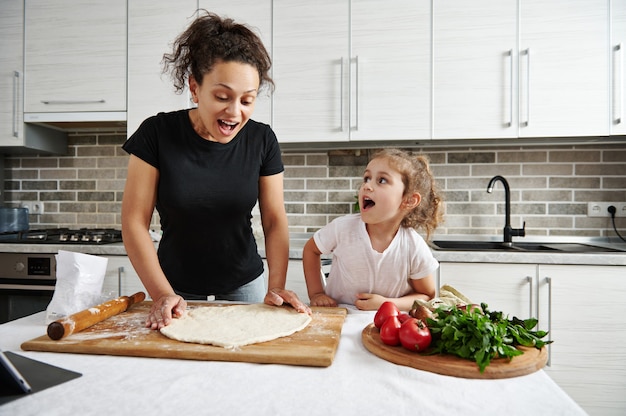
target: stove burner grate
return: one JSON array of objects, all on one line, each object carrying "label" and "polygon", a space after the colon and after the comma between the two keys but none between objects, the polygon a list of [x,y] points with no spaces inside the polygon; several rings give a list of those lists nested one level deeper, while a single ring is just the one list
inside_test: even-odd
[{"label": "stove burner grate", "polygon": [[54,229],[41,229],[18,232],[0,234],[0,243],[40,244],[84,244],[91,245],[117,243],[122,242],[122,236],[120,230],[105,228],[82,228],[78,229],[62,228]]}]

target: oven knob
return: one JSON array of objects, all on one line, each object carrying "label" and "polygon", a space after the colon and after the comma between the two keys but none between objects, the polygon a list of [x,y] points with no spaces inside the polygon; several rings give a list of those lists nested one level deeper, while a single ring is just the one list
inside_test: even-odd
[{"label": "oven knob", "polygon": [[15,270],[18,272],[20,272],[24,270],[25,268],[25,264],[21,262],[17,262],[15,265]]}]

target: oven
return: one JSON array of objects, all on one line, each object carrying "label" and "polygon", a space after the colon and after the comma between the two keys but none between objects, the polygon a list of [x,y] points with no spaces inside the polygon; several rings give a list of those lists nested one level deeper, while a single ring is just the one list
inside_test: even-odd
[{"label": "oven", "polygon": [[50,302],[55,289],[56,275],[56,260],[54,254],[22,253],[8,253],[0,252],[0,324],[45,310]]},{"label": "oven", "polygon": [[[50,302],[54,293],[56,281],[56,259],[55,255],[58,247],[53,250],[37,249],[19,250],[20,245],[47,245],[52,244],[61,245],[71,252],[72,246],[81,245],[98,245],[122,242],[121,231],[112,229],[77,229],[59,228],[57,229],[31,230],[19,232],[4,233],[0,234],[0,324],[45,310]],[[6,244],[12,244],[11,252],[5,252],[1,247]]]}]

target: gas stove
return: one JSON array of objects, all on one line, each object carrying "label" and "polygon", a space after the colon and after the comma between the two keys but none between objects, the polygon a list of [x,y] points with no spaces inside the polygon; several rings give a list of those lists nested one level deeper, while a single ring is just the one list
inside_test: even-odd
[{"label": "gas stove", "polygon": [[0,243],[25,244],[72,244],[95,245],[118,243],[122,242],[121,230],[105,228],[82,228],[78,229],[62,228],[56,228],[54,229],[44,229],[5,233],[0,234]]}]

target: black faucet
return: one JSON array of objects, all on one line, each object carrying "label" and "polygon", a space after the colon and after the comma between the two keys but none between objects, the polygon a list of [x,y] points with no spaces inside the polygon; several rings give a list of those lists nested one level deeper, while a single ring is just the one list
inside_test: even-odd
[{"label": "black faucet", "polygon": [[513,236],[525,236],[525,220],[521,229],[512,229],[510,221],[510,190],[509,185],[507,181],[503,176],[497,175],[490,180],[487,188],[487,192],[490,193],[492,192],[495,182],[498,181],[502,182],[505,190],[505,225],[503,230],[504,232],[504,243],[507,245],[511,245]]}]

